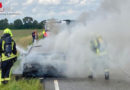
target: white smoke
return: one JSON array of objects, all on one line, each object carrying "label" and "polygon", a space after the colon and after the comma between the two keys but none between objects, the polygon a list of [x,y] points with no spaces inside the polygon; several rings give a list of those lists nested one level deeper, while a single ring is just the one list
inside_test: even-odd
[{"label": "white smoke", "polygon": [[[130,7],[129,5],[130,1],[126,0],[102,0],[101,3],[100,7],[98,7],[96,11],[94,11],[87,13],[83,13],[77,20],[83,23],[78,23],[74,26],[73,27],[69,26],[65,28],[63,28],[51,27],[52,30],[56,28],[58,32],[56,32],[57,34],[51,36],[51,35],[45,39],[39,41],[37,45],[42,45],[42,47],[34,48],[33,48],[31,52],[23,61],[28,62],[39,62],[40,64],[47,65],[51,65],[58,69],[62,70],[66,76],[71,77],[87,77],[89,73],[90,68],[94,67],[97,63],[98,65],[98,70],[94,69],[93,69],[97,74],[101,74],[100,70],[103,71],[103,67],[102,62],[104,59],[106,64],[107,63],[110,69],[113,70],[121,68],[123,70],[129,74],[128,72],[127,72],[129,67],[128,67],[130,48],[129,49],[130,43],[129,44],[130,32],[129,33],[130,26],[130,17],[129,19],[130,14],[129,9],[130,11]],[[90,42],[93,37],[97,33],[101,35],[107,44],[106,47],[106,51],[108,52],[108,56],[104,58],[102,58],[103,60],[102,60],[95,55],[90,48]],[[55,52],[56,53],[63,53],[61,54],[66,56],[65,60],[61,60],[64,58],[56,58]],[[41,54],[43,53],[48,53],[51,55],[48,57],[46,57]]]}]

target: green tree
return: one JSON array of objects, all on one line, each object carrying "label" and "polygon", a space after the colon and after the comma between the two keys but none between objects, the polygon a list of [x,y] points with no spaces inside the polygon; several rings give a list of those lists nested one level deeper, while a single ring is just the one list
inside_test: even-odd
[{"label": "green tree", "polygon": [[11,29],[14,29],[14,23],[9,23],[8,27]]},{"label": "green tree", "polygon": [[24,17],[23,20],[24,28],[29,29],[33,27],[33,18],[31,17]]},{"label": "green tree", "polygon": [[46,28],[45,27],[46,20],[44,20],[39,23],[37,28],[40,29]]},{"label": "green tree", "polygon": [[17,29],[22,29],[23,27],[23,23],[21,19],[18,19],[14,21],[14,28]]},{"label": "green tree", "polygon": [[34,20],[33,24],[33,28],[36,29],[38,28],[38,21],[36,20]]},{"label": "green tree", "polygon": [[6,19],[1,19],[0,22],[0,29],[4,29],[8,27],[9,24],[7,19],[5,18]]}]

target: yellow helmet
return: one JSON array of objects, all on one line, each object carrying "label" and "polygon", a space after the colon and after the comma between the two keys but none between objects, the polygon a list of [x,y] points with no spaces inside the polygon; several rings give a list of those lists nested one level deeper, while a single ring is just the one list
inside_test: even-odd
[{"label": "yellow helmet", "polygon": [[99,35],[98,34],[97,39],[100,43],[101,41],[102,43],[103,39],[101,35]]},{"label": "yellow helmet", "polygon": [[8,28],[6,28],[3,33],[4,34],[10,34],[11,38],[13,35],[10,29]]}]

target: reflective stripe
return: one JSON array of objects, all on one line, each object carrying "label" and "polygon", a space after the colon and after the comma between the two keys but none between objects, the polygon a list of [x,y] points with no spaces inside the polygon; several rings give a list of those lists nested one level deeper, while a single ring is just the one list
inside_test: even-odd
[{"label": "reflective stripe", "polygon": [[95,40],[94,43],[95,47],[99,46],[98,45],[97,40]]},{"label": "reflective stripe", "polygon": [[108,53],[105,51],[101,51],[99,47],[97,46],[99,46],[97,40],[96,41],[95,39],[94,44],[96,48],[96,54],[100,56],[106,55]]},{"label": "reflective stripe", "polygon": [[1,77],[1,81],[4,81],[6,79],[2,78]]},{"label": "reflective stripe", "polygon": [[[4,52],[4,47],[5,41],[3,39],[2,44],[2,49]],[[11,42],[12,46],[12,50],[13,50],[14,42]]]},{"label": "reflective stripe", "polygon": [[2,44],[2,49],[4,52],[4,47],[5,41],[3,39]]},{"label": "reflective stripe", "polygon": [[13,51],[14,42],[10,43],[12,44],[12,49]]},{"label": "reflective stripe", "polygon": [[[12,52],[10,56],[10,57],[5,56],[5,55],[6,54],[2,53],[2,59],[1,57],[2,61],[4,61],[17,57],[17,53],[15,56]],[[3,39],[2,44],[2,50],[4,51],[4,47],[5,41]],[[12,42],[12,49],[13,51],[14,42]]]},{"label": "reflective stripe", "polygon": [[98,49],[96,49],[96,53],[99,55],[100,54],[100,50]]},{"label": "reflective stripe", "polygon": [[2,73],[0,69],[0,86],[2,83]]},{"label": "reflective stripe", "polygon": [[11,72],[10,70],[9,77],[10,78],[2,78],[2,71],[0,69],[0,86],[2,83],[2,81],[7,81],[11,80],[10,76],[11,78]]},{"label": "reflective stripe", "polygon": [[9,78],[2,78],[2,71],[0,69],[0,85],[2,85],[2,81],[8,81],[12,79],[10,78],[11,76],[12,69],[11,69],[9,74]]},{"label": "reflective stripe", "polygon": [[2,53],[2,61],[5,61],[16,57],[18,56],[13,54],[13,53],[9,56],[11,57],[4,56],[6,55]]},{"label": "reflective stripe", "polygon": [[2,81],[6,80],[2,78],[2,71],[0,69],[0,86],[2,83]]},{"label": "reflective stripe", "polygon": [[5,81],[9,81],[11,79],[9,78],[4,78]]}]

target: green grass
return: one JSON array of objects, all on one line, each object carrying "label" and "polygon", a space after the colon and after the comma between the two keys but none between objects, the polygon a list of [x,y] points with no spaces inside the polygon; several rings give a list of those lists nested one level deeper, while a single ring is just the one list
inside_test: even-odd
[{"label": "green grass", "polygon": [[[40,80],[36,79],[29,79],[31,80],[22,79],[17,81],[14,79],[13,79],[6,85],[4,85],[0,86],[0,90],[43,90],[43,86],[40,82]],[[28,45],[32,43],[32,31],[34,30],[12,30],[13,36],[13,38],[16,42],[16,44],[22,47],[27,48]],[[39,38],[40,40],[42,37],[42,30],[38,30]],[[3,32],[1,29],[0,31],[0,35],[1,37]],[[20,62],[16,61],[18,62],[14,63],[18,65]],[[15,68],[15,67],[16,66],[12,67]]]},{"label": "green grass", "polygon": [[25,79],[22,79],[18,81],[17,81],[14,79],[12,80],[8,83],[9,84],[3,85],[0,86],[0,90],[43,90],[43,86],[40,82],[40,80],[36,79],[27,79],[29,80]]},{"label": "green grass", "polygon": [[[35,31],[33,30],[12,30],[13,35],[13,39],[17,42],[15,43],[20,46],[25,48],[30,44],[32,43],[32,31]],[[38,29],[38,31],[37,29],[40,39],[42,35],[42,29]],[[0,36],[2,36],[3,32],[3,30],[0,30]]]}]

